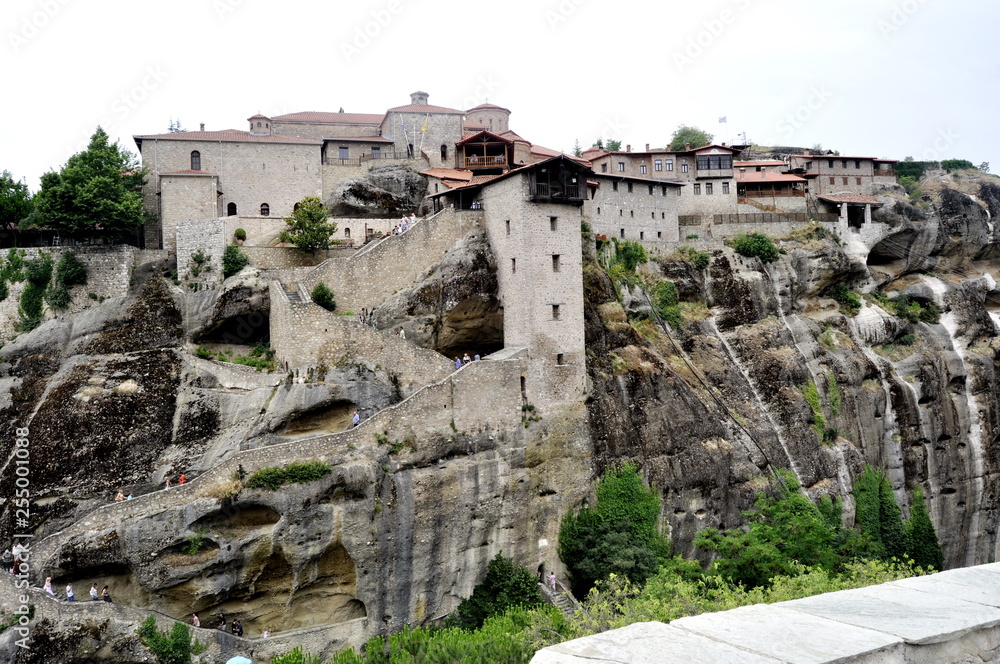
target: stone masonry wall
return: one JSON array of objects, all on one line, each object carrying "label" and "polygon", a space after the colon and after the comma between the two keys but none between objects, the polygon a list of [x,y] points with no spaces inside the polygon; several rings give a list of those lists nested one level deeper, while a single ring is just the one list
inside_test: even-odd
[{"label": "stone masonry wall", "polygon": [[410,286],[422,272],[439,261],[448,249],[481,223],[481,212],[447,209],[418,223],[403,235],[391,237],[349,259],[339,258],[330,259],[314,269],[301,280],[304,290],[309,293],[317,283],[323,281],[333,292],[340,310],[356,312],[363,308],[373,308],[387,297],[402,289]]},{"label": "stone masonry wall", "polygon": [[[678,238],[678,191],[683,188],[673,184],[632,182],[632,192],[628,191],[628,182],[598,176],[593,178],[601,184],[593,193],[593,198],[585,202],[584,211],[595,233],[626,240],[642,241],[675,242]],[[617,183],[617,192],[613,187]]]},{"label": "stone masonry wall", "polygon": [[[128,245],[107,246],[79,246],[75,247],[29,248],[23,249],[25,259],[36,259],[42,250],[52,256],[54,266],[58,264],[61,254],[72,251],[87,268],[88,280],[86,284],[75,286],[70,289],[71,303],[66,311],[54,312],[46,304],[44,310],[47,318],[68,313],[72,314],[97,305],[104,299],[122,297],[128,293],[139,249]],[[0,339],[10,339],[14,334],[14,328],[19,319],[18,308],[20,297],[26,282],[8,283],[9,291],[7,298],[0,302]],[[7,254],[1,255],[6,261]]]},{"label": "stone masonry wall", "polygon": [[455,370],[452,362],[436,352],[418,347],[404,339],[359,323],[355,316],[339,316],[311,302],[290,302],[277,281],[272,281],[270,288],[271,314],[271,345],[287,370],[303,373],[308,369],[320,366],[328,367],[361,364],[397,383],[403,396],[409,396],[425,385],[442,380]]},{"label": "stone masonry wall", "polygon": [[308,252],[292,247],[268,247],[242,246],[242,251],[249,257],[251,266],[267,269],[277,269],[307,267],[313,267],[331,258],[349,257],[356,251],[352,248],[339,249],[316,252],[315,256]]},{"label": "stone masonry wall", "polygon": [[[180,222],[177,227],[177,263],[178,279],[185,283],[195,282],[206,284],[218,284],[223,280],[222,267],[222,259],[226,244],[221,218],[220,219],[192,220]],[[191,256],[199,251],[209,257],[197,275],[192,274],[193,262]],[[211,266],[208,271],[203,268],[207,265]]]}]

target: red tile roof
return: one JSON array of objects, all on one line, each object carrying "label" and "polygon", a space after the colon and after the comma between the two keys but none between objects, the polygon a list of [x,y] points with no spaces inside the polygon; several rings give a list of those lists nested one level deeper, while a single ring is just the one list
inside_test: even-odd
[{"label": "red tile roof", "polygon": [[249,116],[248,120],[261,119],[265,119],[270,120],[270,118],[259,113]]},{"label": "red tile roof", "polygon": [[485,138],[495,139],[509,144],[514,142],[511,138],[507,138],[485,130],[483,130],[475,133],[463,135],[463,137],[460,141],[456,143],[456,147],[461,145],[475,138],[482,136]]},{"label": "red tile roof", "polygon": [[493,175],[474,175],[469,184],[469,186],[475,186],[484,184],[500,176],[498,173]]},{"label": "red tile roof", "polygon": [[784,166],[785,162],[778,160],[757,160],[755,161],[734,161],[733,163],[734,167],[743,167],[766,166]]},{"label": "red tile roof", "polygon": [[211,176],[215,177],[216,174],[200,170],[189,170],[184,170],[165,172],[160,172],[160,176],[188,175],[203,176]]},{"label": "red tile roof", "polygon": [[823,159],[832,160],[868,160],[884,162],[896,162],[899,160],[883,159],[877,158],[870,156],[851,156],[837,155],[815,154],[808,155],[789,155],[790,158],[795,159],[803,159],[810,160],[814,159],[819,160]]},{"label": "red tile roof", "polygon": [[834,203],[853,203],[866,204],[881,205],[877,198],[870,196],[855,194],[830,194],[818,196],[818,199]]},{"label": "red tile roof", "polygon": [[448,114],[456,114],[463,115],[466,113],[460,110],[426,104],[410,104],[388,109],[387,113],[392,112],[408,112],[425,113]]},{"label": "red tile roof", "polygon": [[494,104],[485,103],[477,106],[467,111],[469,113],[479,110],[501,110],[508,113],[512,112],[508,109]]},{"label": "red tile roof", "polygon": [[432,168],[420,172],[420,174],[444,180],[455,180],[470,181],[473,177],[473,173],[467,170],[444,168]]},{"label": "red tile roof", "polygon": [[756,182],[767,183],[786,182],[784,183],[806,182],[805,178],[798,176],[789,174],[777,173],[770,171],[738,171],[735,173],[736,181],[751,184]]},{"label": "red tile roof", "polygon": [[232,129],[215,131],[197,131],[171,132],[162,134],[142,135],[134,135],[133,139],[138,143],[145,139],[189,141],[257,142],[284,143],[312,144],[319,145],[322,141],[315,139],[307,139],[273,134],[269,135],[253,134],[247,131]]},{"label": "red tile roof", "polygon": [[499,134],[500,136],[516,142],[531,143],[525,139],[512,130],[508,130]]},{"label": "red tile roof", "polygon": [[316,112],[298,112],[270,118],[276,122],[307,123],[338,124],[370,124],[379,125],[384,118],[384,114],[346,113]]},{"label": "red tile roof", "polygon": [[324,139],[324,141],[331,142],[343,141],[344,142],[368,142],[389,143],[393,143],[393,140],[382,136],[355,136],[351,137],[333,137]]}]

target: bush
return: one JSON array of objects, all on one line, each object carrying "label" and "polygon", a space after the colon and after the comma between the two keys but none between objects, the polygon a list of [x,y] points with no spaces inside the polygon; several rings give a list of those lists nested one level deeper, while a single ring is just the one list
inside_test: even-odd
[{"label": "bush", "polygon": [[626,271],[633,273],[639,265],[647,262],[648,258],[645,250],[643,246],[637,242],[633,241],[613,239],[616,249],[614,263],[623,265]]},{"label": "bush", "polygon": [[160,664],[191,664],[192,642],[189,628],[185,623],[175,622],[170,632],[162,632],[157,629],[155,617],[151,614],[141,624],[137,630],[137,634],[143,642],[154,654]]},{"label": "bush", "polygon": [[941,161],[941,167],[949,173],[958,170],[975,170],[976,168],[972,162],[962,159],[951,159]]},{"label": "bush", "polygon": [[196,555],[203,547],[207,545],[206,540],[207,531],[203,528],[199,528],[194,534],[187,536],[185,545],[182,546],[181,551],[186,555]]},{"label": "bush", "polygon": [[245,484],[245,488],[259,488],[271,490],[276,490],[285,484],[294,483],[306,483],[320,479],[331,472],[330,466],[322,461],[317,460],[306,462],[293,462],[284,467],[266,467],[257,471],[250,476]]},{"label": "bush", "polygon": [[905,346],[910,346],[915,343],[917,338],[914,334],[905,334],[898,338],[896,341],[897,344]]},{"label": "bush", "polygon": [[292,651],[272,657],[271,664],[321,664],[321,659],[317,656],[303,651],[301,646],[296,646]]},{"label": "bush", "polygon": [[471,596],[463,600],[447,621],[447,625],[471,630],[480,628],[488,617],[504,613],[508,609],[515,606],[530,607],[542,603],[538,585],[538,579],[524,567],[498,553],[489,564],[484,580],[475,587]]},{"label": "bush", "polygon": [[856,316],[861,307],[861,296],[857,293],[850,290],[842,284],[838,284],[830,290],[830,296],[842,306],[846,314],[850,316]]},{"label": "bush", "polygon": [[247,236],[245,230],[241,228],[237,228],[234,232],[234,238],[239,241],[245,241]]},{"label": "bush", "polygon": [[765,263],[775,262],[779,255],[779,250],[770,237],[765,234],[758,232],[739,235],[734,241],[733,246],[734,250],[739,254],[746,257],[756,257]]},{"label": "bush", "polygon": [[65,284],[60,283],[49,289],[45,294],[45,300],[52,309],[61,310],[65,310],[70,303],[71,299],[69,292]]},{"label": "bush", "polygon": [[41,324],[45,286],[29,281],[21,295],[18,309],[19,321],[14,328],[19,332],[27,332],[36,328]]},{"label": "bush", "polygon": [[335,311],[337,306],[332,292],[322,281],[315,285],[311,292],[311,297],[314,303],[329,311]]},{"label": "bush", "polygon": [[75,253],[71,251],[63,253],[56,267],[56,282],[67,288],[87,283],[87,271],[86,267],[77,257]]},{"label": "bush", "polygon": [[223,277],[227,278],[237,273],[249,264],[249,257],[242,251],[238,245],[231,244],[226,247],[223,256]]},{"label": "bush", "polygon": [[198,346],[196,350],[196,354],[198,358],[205,359],[214,359],[214,354],[212,350],[205,346]]}]

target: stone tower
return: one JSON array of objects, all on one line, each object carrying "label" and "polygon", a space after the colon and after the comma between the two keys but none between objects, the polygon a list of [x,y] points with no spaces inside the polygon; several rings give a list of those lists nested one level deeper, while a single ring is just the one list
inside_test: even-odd
[{"label": "stone tower", "polygon": [[411,104],[418,105],[428,105],[428,93],[422,91],[418,91],[410,94]]},{"label": "stone tower", "polygon": [[271,119],[261,114],[256,114],[248,118],[250,125],[249,132],[254,135],[271,135]]},{"label": "stone tower", "polygon": [[466,114],[466,119],[468,123],[482,127],[494,134],[500,134],[509,130],[509,119],[511,110],[493,104],[485,103],[468,110]]}]

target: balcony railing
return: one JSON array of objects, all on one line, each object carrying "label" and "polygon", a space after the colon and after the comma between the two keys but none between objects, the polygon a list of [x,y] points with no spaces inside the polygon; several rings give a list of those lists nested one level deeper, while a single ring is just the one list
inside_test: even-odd
[{"label": "balcony railing", "polygon": [[554,184],[543,182],[537,182],[532,185],[531,195],[534,199],[540,199],[581,201],[586,199],[586,194],[584,190],[584,186],[580,183]]},{"label": "balcony railing", "polygon": [[409,159],[413,159],[416,157],[406,151],[380,151],[378,155],[369,154],[365,154],[359,157],[340,158],[336,157],[328,157],[322,160],[323,165],[334,165],[357,166],[367,161],[383,159],[396,159],[400,160]]},{"label": "balcony railing", "polygon": [[739,193],[740,197],[753,198],[791,197],[805,197],[805,190],[785,189],[749,189],[744,192]]},{"label": "balcony railing", "polygon": [[507,156],[501,155],[499,156],[468,156],[464,157],[464,167],[468,169],[485,168],[503,168],[507,166]]}]

